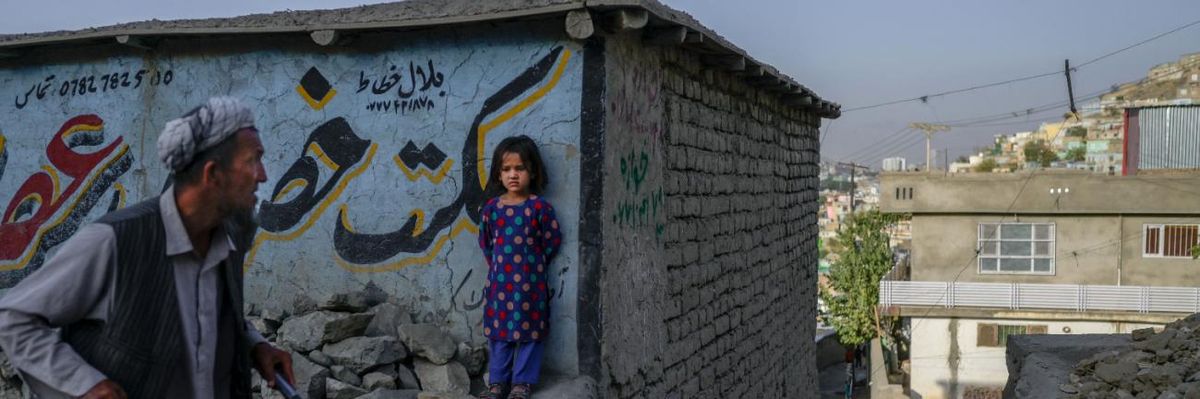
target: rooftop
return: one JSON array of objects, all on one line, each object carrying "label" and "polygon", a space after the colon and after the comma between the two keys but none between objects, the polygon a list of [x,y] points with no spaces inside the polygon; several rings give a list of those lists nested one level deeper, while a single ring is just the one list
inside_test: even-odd
[{"label": "rooftop", "polygon": [[168,37],[343,32],[370,30],[391,30],[565,15],[570,11],[585,10],[593,14],[602,15],[622,10],[644,12],[649,16],[645,31],[646,36],[673,36],[679,32],[679,44],[704,55],[723,60],[720,64],[736,72],[750,84],[779,93],[785,102],[796,107],[812,109],[820,116],[828,118],[840,117],[840,105],[820,98],[816,93],[769,65],[755,59],[684,12],[673,9],[653,0],[410,0],[405,1],[326,10],[286,11],[226,18],[141,21],[79,30],[0,35],[0,57],[17,58],[45,47],[77,47],[116,42],[127,43],[132,39],[159,39]]}]

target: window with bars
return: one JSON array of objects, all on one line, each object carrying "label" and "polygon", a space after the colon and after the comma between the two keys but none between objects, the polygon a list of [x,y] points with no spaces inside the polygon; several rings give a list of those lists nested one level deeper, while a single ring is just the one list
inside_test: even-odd
[{"label": "window with bars", "polygon": [[980,223],[978,235],[979,253],[978,260],[979,274],[1054,274],[1055,227],[1054,223]]},{"label": "window with bars", "polygon": [[1200,225],[1144,224],[1143,257],[1192,258],[1192,247],[1200,241]]},{"label": "window with bars", "polygon": [[1033,334],[1047,334],[1049,328],[1045,325],[1008,325],[984,323],[977,324],[977,347],[1006,347],[1008,337],[1014,335]]}]

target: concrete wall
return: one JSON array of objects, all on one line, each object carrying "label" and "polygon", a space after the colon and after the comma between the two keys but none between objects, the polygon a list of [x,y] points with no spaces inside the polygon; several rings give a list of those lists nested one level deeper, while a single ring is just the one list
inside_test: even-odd
[{"label": "concrete wall", "polygon": [[575,329],[580,177],[580,122],[583,46],[564,38],[561,23],[508,25],[481,30],[454,28],[404,34],[365,34],[350,48],[320,48],[306,38],[204,39],[162,42],[157,52],[140,54],[126,48],[93,49],[6,64],[0,70],[4,112],[0,112],[0,161],[0,200],[8,204],[0,228],[0,287],[10,287],[43,264],[44,257],[81,225],[108,211],[159,193],[167,174],[156,159],[154,143],[162,125],[216,94],[240,97],[256,108],[269,179],[259,190],[263,224],[248,259],[246,300],[255,307],[289,308],[296,296],[358,290],[370,282],[420,307],[426,322],[442,322],[457,338],[481,341],[481,292],[486,274],[476,239],[477,212],[492,147],[507,135],[528,134],[539,143],[550,174],[549,200],[555,205],[564,231],[563,247],[551,270],[553,331],[547,352],[548,369],[570,374],[577,372]]},{"label": "concrete wall", "polygon": [[924,318],[914,317],[911,322],[911,368],[910,389],[914,398],[934,399],[963,397],[965,390],[983,388],[998,389],[1004,386],[1008,376],[1004,347],[977,347],[978,323],[991,323],[1009,325],[1046,325],[1049,334],[1105,334],[1128,333],[1135,329],[1162,325],[1157,324],[1060,320],[1015,320],[948,318]]},{"label": "concrete wall", "polygon": [[[947,176],[916,173],[885,173],[880,176],[880,207],[885,212],[918,213],[1028,213],[1127,214],[1197,214],[1195,204],[1195,187],[1200,186],[1200,174],[1190,173],[1129,177],[1100,175],[1082,171],[1039,171],[1031,176],[1027,174],[952,174]],[[912,199],[897,199],[896,188],[912,188]],[[1061,193],[1051,193],[1050,189],[1067,189]]]},{"label": "concrete wall", "polygon": [[605,224],[604,275],[602,289],[605,343],[601,366],[606,375],[608,397],[804,397],[817,390],[813,338],[815,325],[818,156],[817,117],[780,105],[772,95],[749,87],[732,75],[704,67],[696,54],[676,48],[645,48],[636,37],[608,38],[609,104],[606,131]]},{"label": "concrete wall", "polygon": [[[917,214],[913,217],[912,281],[937,281],[1117,285],[1120,274],[1120,285],[1159,286],[1195,286],[1200,284],[1200,276],[1188,272],[1195,267],[1195,261],[1189,258],[1155,258],[1142,256],[1143,225],[1147,224],[1166,223],[1200,224],[1200,217],[1166,216],[1067,215],[1052,216],[1040,215],[1001,216],[997,215],[945,215]],[[1008,222],[1055,223],[1055,275],[981,274],[975,254],[979,222]]]}]

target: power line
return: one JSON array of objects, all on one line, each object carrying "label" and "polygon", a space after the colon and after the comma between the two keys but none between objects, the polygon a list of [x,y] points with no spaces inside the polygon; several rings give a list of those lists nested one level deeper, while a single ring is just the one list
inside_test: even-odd
[{"label": "power line", "polygon": [[[959,89],[950,90],[914,97],[901,99],[865,106],[849,108],[841,111],[845,113],[916,101],[928,102],[929,99],[939,97],[971,91],[1057,75],[1062,72],[1056,69],[1055,71],[1020,77],[991,83],[981,84]],[[1077,70],[1083,67],[1097,62],[1112,56],[1177,32],[1195,25],[1200,24],[1200,20],[1196,20],[1139,42],[1094,58],[1076,66],[1071,70]]]},{"label": "power line", "polygon": [[906,136],[907,132],[910,129],[906,126],[888,135],[883,139],[875,142],[867,146],[858,149],[842,158],[850,159],[877,149],[886,143],[892,142]]},{"label": "power line", "polygon": [[1152,41],[1187,28],[1195,25],[1200,24],[1200,20],[1197,20],[1171,30],[1134,44],[1098,57],[1080,64],[1075,68],[1080,68],[1133,48],[1137,47]]}]

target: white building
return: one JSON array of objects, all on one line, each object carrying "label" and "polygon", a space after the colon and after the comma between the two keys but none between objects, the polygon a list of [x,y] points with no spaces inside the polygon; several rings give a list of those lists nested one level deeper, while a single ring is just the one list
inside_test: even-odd
[{"label": "white building", "polygon": [[886,158],[882,160],[882,167],[883,171],[892,172],[901,171],[905,171],[907,168],[907,163],[905,158],[901,157],[894,157],[890,158]]}]

